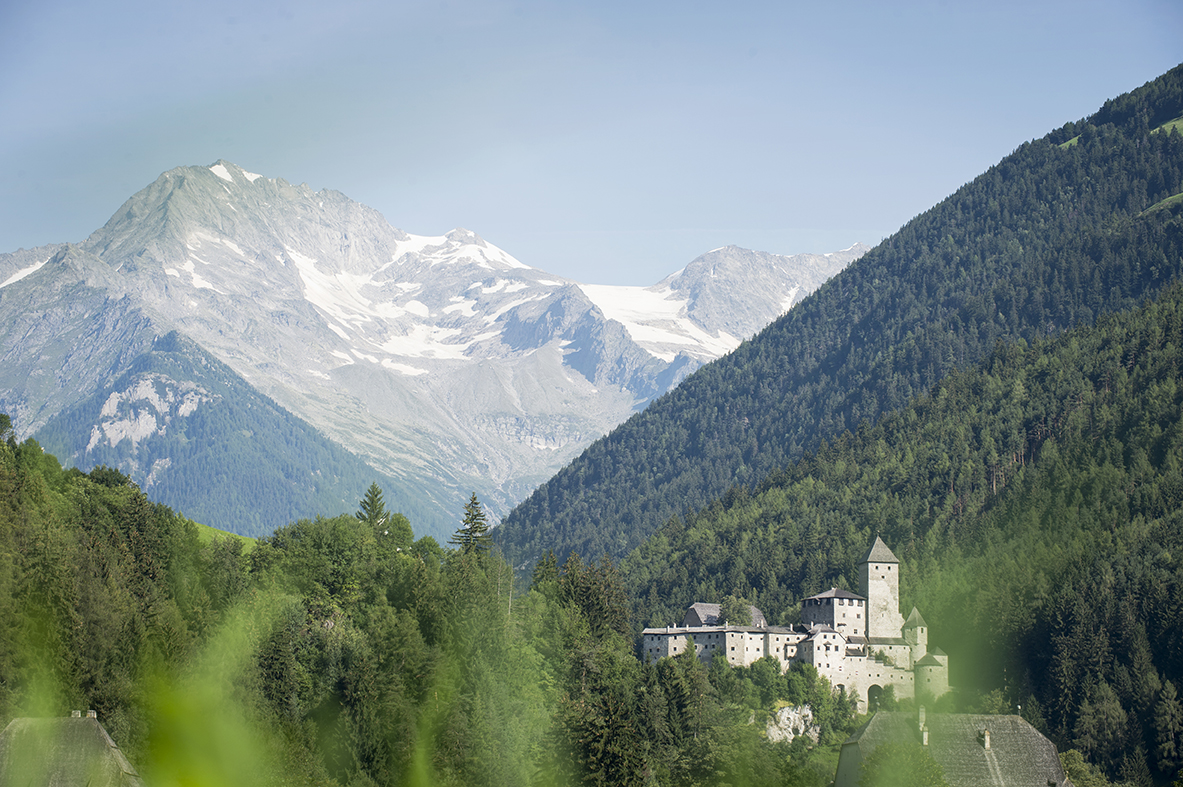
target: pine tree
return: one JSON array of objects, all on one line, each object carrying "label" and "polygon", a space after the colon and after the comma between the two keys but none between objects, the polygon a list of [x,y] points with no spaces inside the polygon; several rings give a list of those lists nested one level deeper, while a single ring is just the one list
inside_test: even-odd
[{"label": "pine tree", "polygon": [[365,522],[376,528],[384,523],[388,516],[384,503],[382,491],[374,481],[369,487],[364,497],[360,502],[360,510],[353,515],[360,521]]},{"label": "pine tree", "polygon": [[1170,773],[1183,765],[1183,746],[1180,741],[1183,737],[1183,714],[1174,684],[1166,680],[1161,691],[1159,701],[1156,705],[1154,713],[1154,724],[1157,741],[1156,752],[1159,770]]},{"label": "pine tree", "polygon": [[486,516],[480,503],[473,492],[470,501],[465,505],[464,516],[461,526],[451,538],[448,543],[461,549],[464,554],[487,551],[491,545],[491,537],[488,532],[489,528]]}]

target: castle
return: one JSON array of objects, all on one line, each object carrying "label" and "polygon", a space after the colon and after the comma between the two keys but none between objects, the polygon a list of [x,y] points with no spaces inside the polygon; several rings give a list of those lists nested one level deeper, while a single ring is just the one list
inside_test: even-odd
[{"label": "castle", "polygon": [[645,629],[643,633],[643,655],[647,663],[683,652],[691,640],[699,659],[708,665],[717,653],[723,653],[733,666],[747,666],[768,655],[779,660],[782,672],[797,662],[809,663],[836,688],[858,697],[860,712],[888,686],[893,686],[896,699],[913,698],[918,694],[937,698],[948,691],[948,656],[938,648],[928,651],[928,626],[915,606],[905,621],[899,610],[899,560],[878,536],[860,564],[860,595],[834,588],[804,599],[801,612],[802,623],[788,627],[768,626],[762,612],[752,607],[752,625],[738,626],[719,619],[719,605],[696,603],[689,608],[681,626]]}]

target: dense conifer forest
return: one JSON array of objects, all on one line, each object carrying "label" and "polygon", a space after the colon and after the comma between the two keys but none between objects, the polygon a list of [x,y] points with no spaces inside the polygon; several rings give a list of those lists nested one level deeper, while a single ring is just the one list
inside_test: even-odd
[{"label": "dense conifer forest", "polygon": [[776,622],[795,622],[802,598],[834,586],[857,591],[857,565],[876,534],[888,541],[901,561],[902,608],[921,608],[936,645],[950,653],[952,683],[965,691],[996,692],[1065,750],[1075,747],[1120,780],[1145,771],[1172,775],[1182,764],[1183,724],[1176,693],[1183,678],[1183,400],[1183,285],[1175,284],[1156,302],[1047,341],[1000,344],[983,365],[951,375],[905,409],[823,446],[750,491],[740,486],[696,515],[672,520],[621,565],[639,620],[671,621],[695,600],[733,595],[751,600]]},{"label": "dense conifer forest", "polygon": [[515,509],[498,528],[498,539],[513,563],[530,565],[547,549],[621,559],[668,519],[702,507],[737,484],[751,487],[818,444],[903,406],[952,371],[979,362],[1001,341],[1033,340],[1091,322],[1101,315],[1138,306],[1183,272],[1183,238],[1177,213],[1154,209],[1183,191],[1183,138],[1167,123],[1183,114],[1183,65],[1143,87],[1107,103],[1096,115],[1023,145],[997,165],[903,227],[752,340],[703,369],[591,447]]}]

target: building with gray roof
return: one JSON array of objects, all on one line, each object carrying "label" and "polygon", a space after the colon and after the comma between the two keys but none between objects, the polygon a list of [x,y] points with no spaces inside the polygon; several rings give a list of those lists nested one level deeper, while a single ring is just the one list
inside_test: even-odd
[{"label": "building with gray roof", "polygon": [[1016,715],[926,714],[923,705],[918,712],[879,712],[843,743],[833,787],[856,787],[862,764],[881,744],[912,742],[924,746],[943,771],[946,781],[953,787],[977,787],[982,784],[997,787],[1072,787],[1059,760],[1055,745],[1025,720]]},{"label": "building with gray roof", "polygon": [[78,710],[71,717],[31,718],[14,718],[0,734],[0,785],[43,785],[47,787],[73,787],[78,784],[93,787],[142,787],[142,782],[137,772],[98,720],[94,710],[83,716]]}]

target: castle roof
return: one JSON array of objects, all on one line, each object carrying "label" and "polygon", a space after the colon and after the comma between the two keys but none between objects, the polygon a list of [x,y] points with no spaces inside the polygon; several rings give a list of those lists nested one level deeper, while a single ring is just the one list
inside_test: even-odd
[{"label": "castle roof", "polygon": [[806,600],[813,599],[835,598],[848,599],[854,599],[865,600],[865,598],[846,590],[834,588],[807,598]]},{"label": "castle roof", "polygon": [[43,778],[36,780],[43,784],[89,784],[98,787],[139,787],[142,783],[136,771],[95,716],[63,718],[15,718],[0,733],[0,783],[7,784],[23,781],[32,772],[40,773]]},{"label": "castle roof", "polygon": [[[723,625],[725,621],[721,620],[721,605],[712,603],[696,602],[688,608],[682,623],[683,627],[698,627]],[[750,611],[752,626],[762,628],[768,626],[764,613],[754,606],[750,606]]]},{"label": "castle roof", "polygon": [[862,563],[900,563],[896,557],[883,541],[877,535],[875,541],[862,561]]},{"label": "castle roof", "polygon": [[[928,713],[924,721],[929,731],[928,751],[943,770],[946,781],[953,787],[989,784],[1005,787],[1022,785],[1069,784],[1053,744],[1021,717],[1012,715],[942,714]],[[891,742],[920,741],[917,715],[909,712],[878,712],[843,744],[835,783],[840,787],[857,779],[858,765],[880,745]],[[985,744],[984,730],[990,730],[989,749]]]},{"label": "castle roof", "polygon": [[916,662],[914,666],[934,666],[943,667],[944,665],[932,654],[928,654]]},{"label": "castle roof", "polygon": [[928,627],[928,625],[917,608],[914,606],[908,618],[903,627],[905,629],[917,627]]}]

